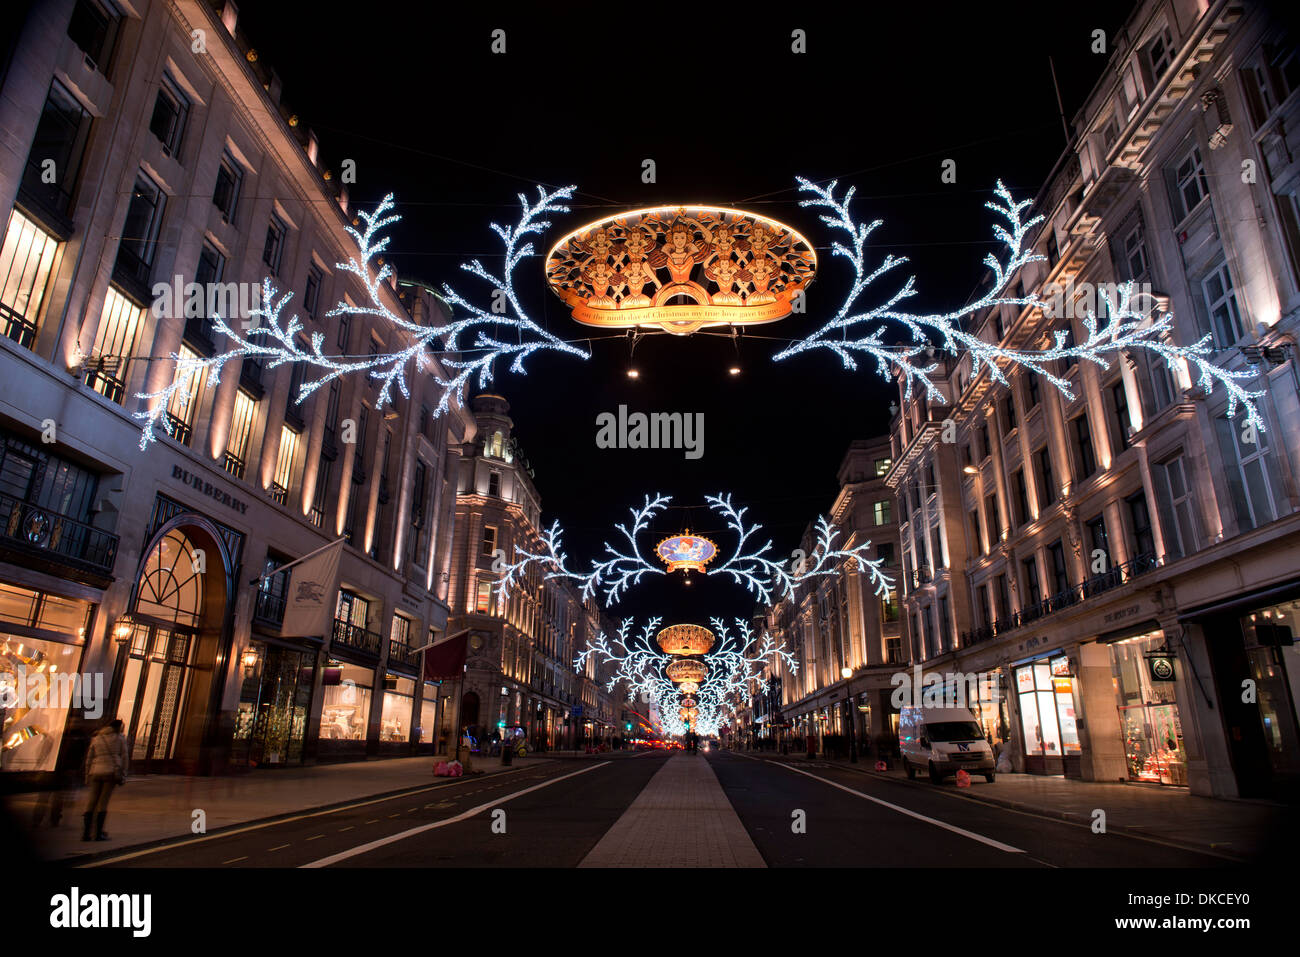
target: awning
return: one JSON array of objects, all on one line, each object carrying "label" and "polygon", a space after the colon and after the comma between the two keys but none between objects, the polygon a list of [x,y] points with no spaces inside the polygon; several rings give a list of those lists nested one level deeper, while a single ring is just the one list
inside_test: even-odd
[{"label": "awning", "polygon": [[429,681],[439,681],[459,678],[463,677],[467,654],[467,644],[470,633],[466,632],[427,648],[424,654],[424,680]]},{"label": "awning", "polygon": [[1259,589],[1222,601],[1193,608],[1181,613],[1178,618],[1179,623],[1198,622],[1205,618],[1238,611],[1242,612],[1294,598],[1300,593],[1300,580],[1293,580],[1283,584]]}]

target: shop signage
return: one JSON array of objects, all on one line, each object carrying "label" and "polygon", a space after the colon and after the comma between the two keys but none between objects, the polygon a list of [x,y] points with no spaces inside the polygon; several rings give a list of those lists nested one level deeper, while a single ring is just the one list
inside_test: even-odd
[{"label": "shop signage", "polygon": [[1134,604],[1103,615],[1103,623],[1108,624],[1116,622],[1124,621],[1137,616],[1141,610],[1141,604]]},{"label": "shop signage", "polygon": [[1168,653],[1159,653],[1146,656],[1150,675],[1152,681],[1164,682],[1173,681],[1175,677],[1173,660],[1174,656]]},{"label": "shop signage", "polygon": [[1050,660],[1051,669],[1051,673],[1053,677],[1073,677],[1068,656],[1062,655]]},{"label": "shop signage", "polygon": [[174,465],[171,477],[205,495],[242,514],[246,513],[247,503],[205,480],[202,476],[193,474],[179,465]]}]

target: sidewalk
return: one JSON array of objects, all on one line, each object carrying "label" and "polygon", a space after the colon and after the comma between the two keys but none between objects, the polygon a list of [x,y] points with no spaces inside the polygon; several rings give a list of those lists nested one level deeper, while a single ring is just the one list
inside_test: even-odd
[{"label": "sidewalk", "polygon": [[[82,816],[87,788],[65,793],[64,815],[58,827],[51,827],[47,817],[38,828],[32,827],[32,814],[42,792],[32,792],[6,796],[2,802],[14,826],[24,831],[34,847],[46,860],[59,861],[189,836],[196,809],[206,815],[206,834],[231,826],[309,811],[416,788],[458,782],[466,778],[434,777],[433,765],[446,757],[418,756],[257,771],[232,776],[190,777],[175,775],[135,775],[113,792],[105,828],[111,837],[109,841],[81,842]],[[499,758],[473,758],[472,767],[481,777],[535,766],[530,758],[516,758],[511,767],[503,767]]]},{"label": "sidewalk", "polygon": [[[1236,860],[1254,860],[1277,853],[1296,837],[1293,808],[1279,802],[1254,799],[1220,799],[1191,795],[1187,788],[1110,782],[1093,782],[1055,776],[1000,772],[992,785],[973,775],[970,788],[957,788],[950,778],[941,786],[943,794],[1091,826],[1095,809],[1105,810],[1107,831],[1126,833],[1198,851],[1205,851]],[[874,770],[875,759],[860,758],[857,764],[841,759],[807,758],[806,754],[737,751],[739,755],[853,771],[913,787],[936,788],[924,776],[910,782],[895,760],[893,770],[882,772]]]}]

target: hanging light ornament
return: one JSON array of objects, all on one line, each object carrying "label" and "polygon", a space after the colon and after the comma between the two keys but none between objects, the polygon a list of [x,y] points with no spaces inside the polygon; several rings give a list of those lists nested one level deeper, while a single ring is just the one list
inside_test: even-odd
[{"label": "hanging light ornament", "polygon": [[714,643],[714,633],[704,626],[692,624],[679,624],[667,627],[660,631],[656,637],[656,642],[666,654],[681,656],[703,655],[707,653]]}]

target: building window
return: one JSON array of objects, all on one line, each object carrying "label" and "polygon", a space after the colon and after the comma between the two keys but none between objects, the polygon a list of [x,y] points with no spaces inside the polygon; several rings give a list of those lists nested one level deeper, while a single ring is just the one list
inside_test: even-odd
[{"label": "building window", "polygon": [[271,493],[272,498],[281,505],[286,505],[289,491],[293,486],[294,469],[300,437],[299,433],[284,424],[281,429],[281,435]]},{"label": "building window", "polygon": [[1017,527],[1024,525],[1030,520],[1030,514],[1027,489],[1023,469],[1018,469],[1013,475],[1012,480],[1016,513],[1016,521]]},{"label": "building window", "polygon": [[989,588],[982,584],[975,587],[975,593],[977,602],[978,614],[978,624],[983,627],[990,627],[993,623],[989,597]]},{"label": "building window", "polygon": [[1122,241],[1124,261],[1127,271],[1128,279],[1134,281],[1147,277],[1148,266],[1142,225],[1140,221],[1126,233]]},{"label": "building window", "polygon": [[888,472],[892,465],[892,458],[883,458],[874,460],[874,473],[876,477],[882,477]]},{"label": "building window", "polygon": [[1132,424],[1128,407],[1126,387],[1122,379],[1110,386],[1111,407],[1112,411],[1111,450],[1114,455],[1118,456],[1128,447],[1128,443],[1132,430]]},{"label": "building window", "polygon": [[1234,289],[1226,263],[1222,261],[1201,283],[1205,302],[1216,343],[1221,349],[1229,348],[1243,337],[1242,324]]},{"label": "building window", "polygon": [[399,645],[409,647],[410,641],[410,632],[411,620],[399,614],[394,614],[391,627],[390,636],[390,640]]},{"label": "building window", "polygon": [[427,492],[427,467],[423,461],[417,460],[415,467],[412,488],[412,505],[410,518],[412,530],[412,561],[421,567],[426,565],[426,555],[428,540],[428,530],[425,515]]},{"label": "building window", "polygon": [[898,622],[900,609],[898,592],[897,588],[891,588],[885,597],[882,601],[882,621],[886,623]]},{"label": "building window", "polygon": [[1065,552],[1063,542],[1059,540],[1050,545],[1048,549],[1053,579],[1053,595],[1062,595],[1070,589]]},{"label": "building window", "polygon": [[979,461],[982,461],[990,456],[992,449],[990,441],[989,429],[986,420],[980,424],[977,432],[980,438],[980,442]]},{"label": "building window", "polygon": [[152,267],[165,204],[165,196],[162,189],[142,170],[137,176],[120,237],[116,263],[116,267],[124,276],[138,283],[147,285]]},{"label": "building window", "polygon": [[51,85],[35,133],[23,177],[23,188],[49,209],[62,217],[68,214],[91,126],[91,115],[65,87],[56,80]]},{"label": "building window", "polygon": [[480,580],[477,584],[475,611],[480,614],[491,614],[492,608],[492,597],[491,593],[492,585],[490,581]]},{"label": "building window", "polygon": [[1093,518],[1085,521],[1085,526],[1090,554],[1088,556],[1090,568],[1098,556],[1096,552],[1100,551],[1107,564],[1098,574],[1105,573],[1109,564],[1109,548],[1104,515],[1099,514]]},{"label": "building window", "polygon": [[1155,545],[1149,511],[1144,491],[1140,491],[1124,499],[1129,511],[1135,547],[1134,558],[1151,557],[1155,555]]},{"label": "building window", "polygon": [[995,577],[995,591],[998,619],[1004,621],[1010,619],[1010,600],[1008,580],[1007,574],[1003,573]]},{"label": "building window", "polygon": [[136,341],[144,309],[133,302],[111,285],[107,292],[94,346],[86,364],[87,372],[86,384],[115,403],[122,403],[129,365],[136,346]]},{"label": "building window", "polygon": [[220,211],[225,222],[233,224],[242,184],[243,168],[228,151],[222,157],[217,174],[213,197],[213,203]]},{"label": "building window", "polygon": [[1025,389],[1027,409],[1032,409],[1038,406],[1040,401],[1040,388],[1037,375],[1032,373],[1025,377]]},{"label": "building window", "polygon": [[1081,482],[1093,475],[1096,471],[1097,465],[1087,413],[1083,413],[1071,421],[1071,435],[1074,447],[1077,481]]},{"label": "building window", "polygon": [[876,501],[873,505],[874,517],[874,522],[876,526],[888,525],[891,521],[892,517],[891,503],[887,500]]},{"label": "building window", "polygon": [[495,553],[497,546],[498,530],[496,526],[488,525],[484,525],[481,544],[481,556],[490,557]]},{"label": "building window", "polygon": [[1008,434],[1016,429],[1018,424],[1013,394],[1009,389],[1000,404],[1002,418],[1003,432],[1004,435]]},{"label": "building window", "polygon": [[269,221],[264,242],[263,257],[263,262],[271,271],[273,275],[279,275],[287,234],[287,226],[279,216],[273,213]]},{"label": "building window", "polygon": [[1029,608],[1039,604],[1042,598],[1036,556],[1031,556],[1022,560],[1022,568],[1024,575],[1026,601],[1024,607]]},{"label": "building window", "polygon": [[236,394],[232,417],[231,427],[224,457],[224,467],[227,472],[238,478],[244,478],[247,452],[256,412],[256,402],[246,391],[238,390]]},{"label": "building window", "polygon": [[1180,453],[1153,467],[1153,478],[1157,489],[1156,500],[1160,515],[1166,550],[1172,558],[1179,558],[1197,551],[1200,536],[1198,518],[1187,480],[1184,455]]},{"label": "building window", "polygon": [[1056,501],[1057,497],[1057,490],[1053,474],[1050,452],[1049,448],[1045,447],[1036,454],[1038,494],[1038,500],[1040,512]]},{"label": "building window", "polygon": [[[203,303],[195,310],[189,309],[186,302],[184,338],[199,352],[210,357],[215,350],[210,324],[210,318],[207,314],[207,303],[212,300],[214,287],[221,282],[224,273],[225,257],[206,239],[202,244],[195,274],[195,282],[203,292]],[[244,362],[248,363],[250,358],[245,358]],[[222,318],[231,318],[228,314]]]},{"label": "building window", "polygon": [[349,347],[350,339],[350,317],[347,312],[339,313],[338,337],[337,342],[340,349],[346,354]]},{"label": "building window", "polygon": [[895,564],[895,547],[893,542],[882,542],[875,545],[876,559],[886,566],[891,566]]},{"label": "building window", "polygon": [[313,526],[322,528],[325,519],[333,462],[330,458],[322,454],[319,463],[313,497],[313,501],[309,517]]},{"label": "building window", "polygon": [[1255,443],[1245,442],[1239,424],[1222,415],[1215,417],[1216,434],[1238,523],[1242,530],[1248,530],[1270,522],[1280,515],[1278,504],[1285,501],[1280,484],[1268,467],[1267,434],[1254,429]]},{"label": "building window", "polygon": [[55,238],[44,231],[15,208],[11,212],[3,244],[0,248],[0,321],[3,325],[4,335],[25,348],[31,349],[37,334],[41,308],[48,285],[58,244]]},{"label": "building window", "polygon": [[951,622],[948,595],[941,595],[938,602],[939,616],[938,626],[940,647],[942,651],[947,651],[952,647],[951,630]]},{"label": "building window", "polygon": [[1176,222],[1180,222],[1188,217],[1209,194],[1208,184],[1198,147],[1193,147],[1175,166],[1172,172],[1174,218]]},{"label": "building window", "polygon": [[305,311],[311,318],[316,318],[319,304],[319,299],[323,278],[323,271],[313,263],[308,270],[303,302]]},{"label": "building window", "polygon": [[1155,404],[1153,411],[1157,412],[1171,405],[1178,391],[1165,356],[1153,356],[1150,361],[1150,372],[1152,387],[1152,393]]},{"label": "building window", "polygon": [[971,509],[968,515],[972,546],[972,551],[987,554],[988,550],[981,541],[979,516],[978,509]]},{"label": "building window", "polygon": [[1150,70],[1152,83],[1158,82],[1172,63],[1175,48],[1170,32],[1167,27],[1161,30],[1145,47],[1146,64]]},{"label": "building window", "polygon": [[67,31],[68,35],[98,71],[105,74],[114,49],[120,18],[114,9],[97,0],[77,0]]},{"label": "building window", "polygon": [[489,471],[488,496],[499,497],[501,493],[501,474],[496,471]]},{"label": "building window", "polygon": [[190,108],[190,102],[169,74],[164,73],[160,83],[149,128],[161,144],[165,154],[174,158],[178,157],[180,147]]},{"label": "building window", "polygon": [[178,352],[182,362],[177,364],[175,379],[180,385],[172,394],[168,402],[165,421],[169,435],[178,442],[188,446],[192,436],[192,430],[203,373],[202,367],[186,366],[184,362],[198,362],[201,357],[191,349],[182,345]]},{"label": "building window", "polygon": [[990,551],[994,548],[1000,539],[999,535],[997,502],[995,494],[989,494],[985,500],[985,517],[987,537]]},{"label": "building window", "polygon": [[1046,243],[1046,251],[1049,264],[1049,268],[1054,267],[1060,258],[1060,251],[1059,244],[1054,229],[1049,228]]}]

